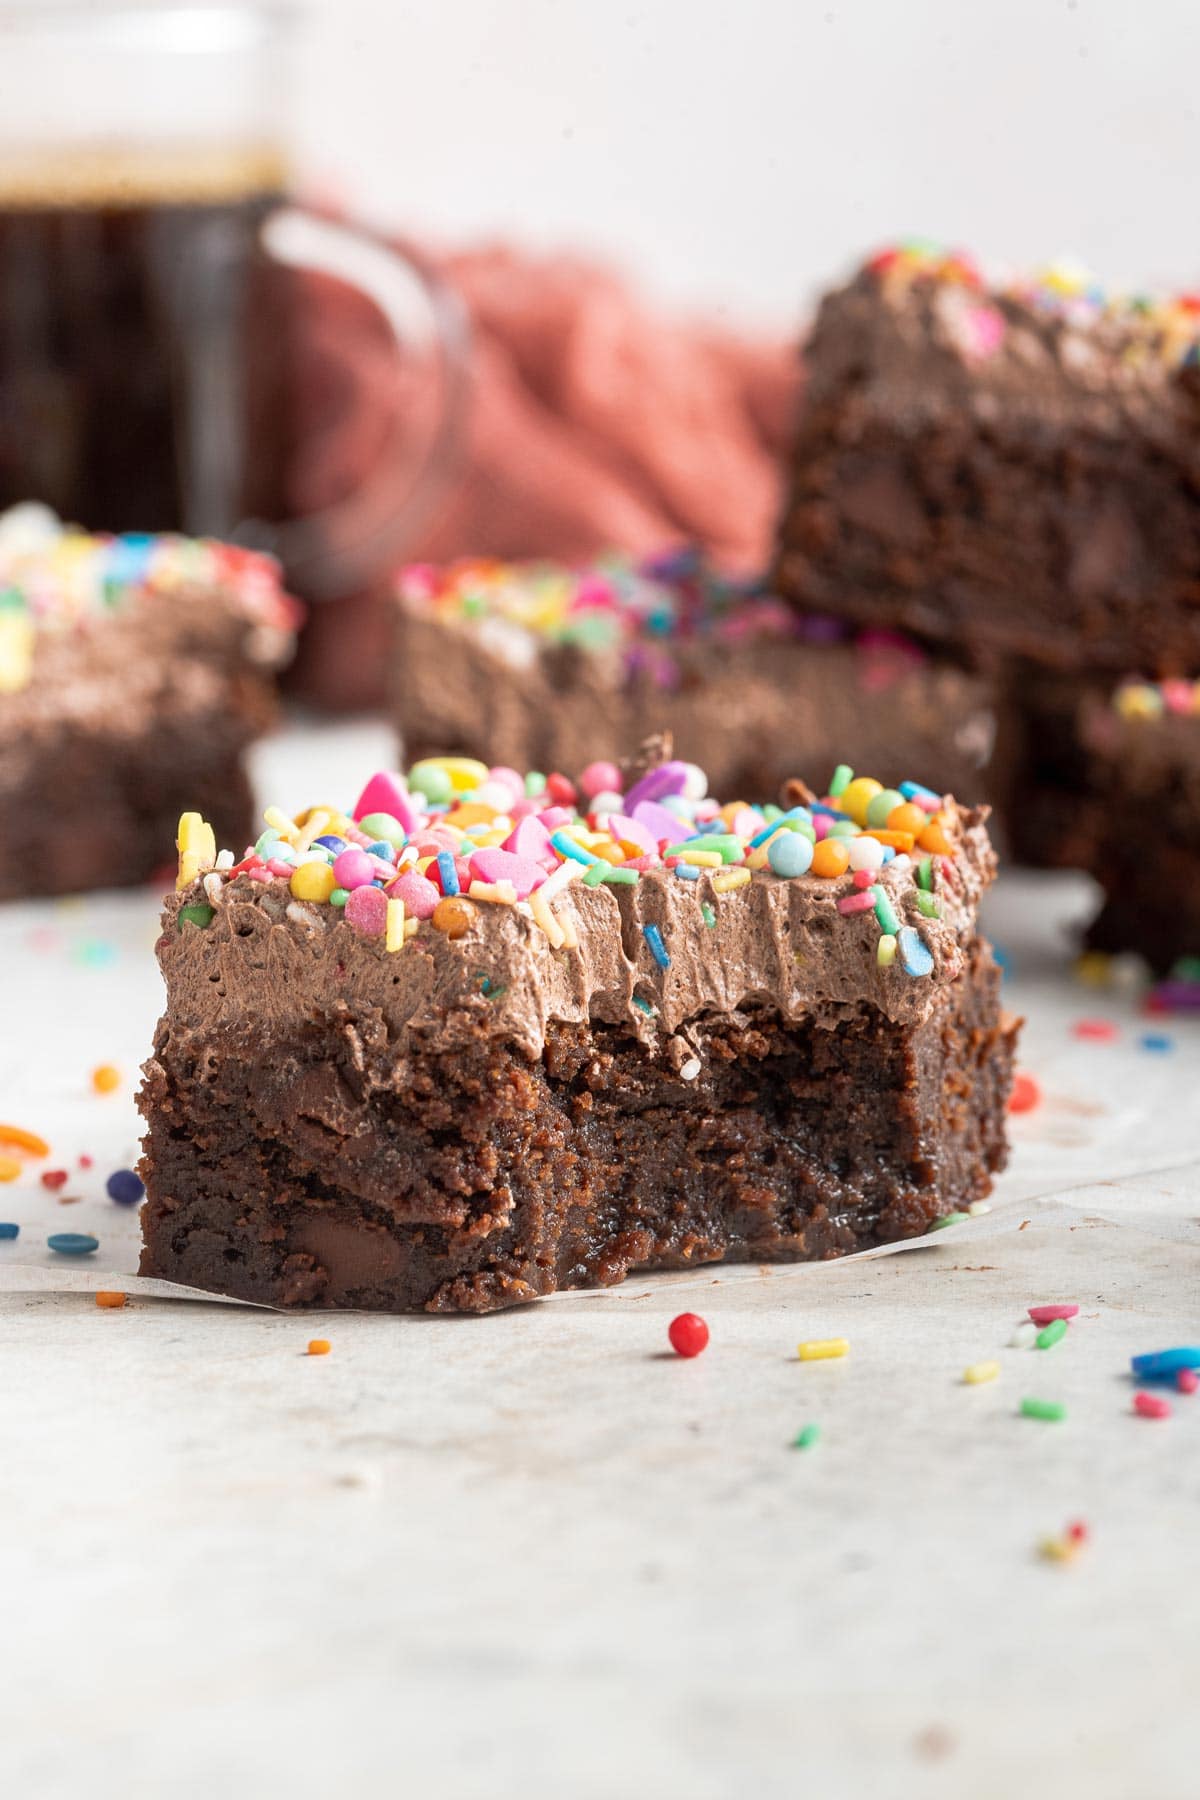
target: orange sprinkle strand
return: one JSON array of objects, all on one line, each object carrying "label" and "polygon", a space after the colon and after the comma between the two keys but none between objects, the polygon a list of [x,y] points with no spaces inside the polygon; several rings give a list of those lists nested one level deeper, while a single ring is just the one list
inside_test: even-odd
[{"label": "orange sprinkle strand", "polygon": [[320,1356],[327,1355],[331,1349],[331,1343],[329,1339],[315,1338],[308,1342],[307,1353],[311,1356]]},{"label": "orange sprinkle strand", "polygon": [[0,1145],[24,1151],[33,1157],[47,1157],[50,1153],[50,1147],[46,1140],[34,1133],[12,1125],[0,1124]]},{"label": "orange sprinkle strand", "polygon": [[103,1290],[98,1290],[95,1295],[96,1305],[103,1309],[119,1309],[125,1306],[127,1297],[124,1292]]},{"label": "orange sprinkle strand", "polygon": [[121,1073],[113,1064],[103,1064],[96,1067],[92,1072],[91,1078],[93,1089],[98,1093],[107,1093],[115,1091],[121,1085]]}]

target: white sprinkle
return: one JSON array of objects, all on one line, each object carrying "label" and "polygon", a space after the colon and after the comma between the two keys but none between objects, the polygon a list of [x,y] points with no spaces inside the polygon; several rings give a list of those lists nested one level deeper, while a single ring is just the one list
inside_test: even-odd
[{"label": "white sprinkle", "polygon": [[1026,1349],[1032,1348],[1038,1335],[1038,1327],[1031,1321],[1023,1321],[1015,1330],[1010,1341],[1011,1347]]},{"label": "white sprinkle", "polygon": [[991,1204],[985,1201],[980,1200],[970,1203],[967,1209],[970,1216],[981,1216],[989,1213],[992,1209]]},{"label": "white sprinkle", "polygon": [[219,853],[216,859],[215,870],[222,871],[232,868],[234,864],[234,855],[231,850],[223,849]]},{"label": "white sprinkle", "polygon": [[701,1063],[698,1057],[693,1056],[684,1063],[679,1071],[680,1077],[686,1081],[695,1080],[701,1071]]},{"label": "white sprinkle", "polygon": [[214,871],[204,876],[202,884],[207,899],[214,907],[219,903],[223,888],[222,877]]}]

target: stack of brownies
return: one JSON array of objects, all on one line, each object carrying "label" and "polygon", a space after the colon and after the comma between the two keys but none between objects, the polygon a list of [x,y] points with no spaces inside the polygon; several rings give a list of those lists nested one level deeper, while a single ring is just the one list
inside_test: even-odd
[{"label": "stack of brownies", "polygon": [[800,609],[833,615],[854,626],[902,630],[992,685],[1002,728],[992,791],[1003,805],[1014,854],[1037,865],[1084,867],[1100,881],[1106,900],[1090,936],[1097,949],[1138,951],[1159,971],[1200,951],[1200,517],[1200,297],[1114,301],[1067,269],[1035,281],[987,287],[969,259],[909,244],[880,253],[823,303],[807,348],[807,377],[775,572],[776,589]]}]

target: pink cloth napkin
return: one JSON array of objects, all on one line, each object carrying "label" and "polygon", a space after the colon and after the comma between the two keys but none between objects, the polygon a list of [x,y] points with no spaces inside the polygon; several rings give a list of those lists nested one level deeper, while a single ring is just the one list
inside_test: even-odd
[{"label": "pink cloth napkin", "polygon": [[[729,568],[749,572],[765,566],[780,499],[781,468],[798,390],[799,368],[793,345],[758,339],[651,309],[611,270],[572,256],[532,256],[507,247],[488,247],[428,259],[462,296],[473,326],[469,410],[462,463],[442,509],[411,544],[411,558],[441,560],[460,555],[584,559],[611,548],[644,555],[681,541],[698,542]],[[384,323],[361,297],[325,279],[309,278],[301,292],[301,445],[290,480],[290,501],[296,512],[322,505],[344,494],[370,469],[403,406],[410,401]],[[384,637],[380,588],[314,609],[298,666],[297,684],[311,697],[332,706],[373,704]]]}]

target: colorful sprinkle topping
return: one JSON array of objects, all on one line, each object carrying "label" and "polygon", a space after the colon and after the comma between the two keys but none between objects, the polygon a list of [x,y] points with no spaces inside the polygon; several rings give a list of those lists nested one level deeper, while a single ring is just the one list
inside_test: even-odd
[{"label": "colorful sprinkle topping", "polygon": [[[885,688],[905,668],[926,662],[926,651],[901,634],[873,629],[859,631],[827,615],[802,615],[759,582],[719,572],[695,547],[683,547],[642,561],[615,555],[578,567],[544,561],[460,560],[445,566],[415,564],[402,571],[397,590],[406,605],[479,628],[497,654],[523,666],[537,643],[569,646],[593,653],[618,652],[626,674],[668,691],[680,685],[679,645],[699,641],[733,642],[766,637],[820,643],[852,640],[867,661],[863,684],[868,690]],[[583,785],[590,797],[611,786],[598,776],[614,771],[612,764],[590,764]]]},{"label": "colorful sprinkle topping", "polygon": [[[652,871],[694,884],[705,925],[716,926],[720,908],[740,905],[755,883],[804,879],[828,888],[844,929],[868,929],[867,955],[886,976],[928,977],[936,966],[924,907],[929,889],[916,887],[913,851],[924,851],[921,867],[929,885],[952,885],[957,823],[935,795],[913,788],[915,799],[864,778],[850,779],[839,795],[784,809],[711,799],[703,771],[682,761],[664,761],[628,783],[610,766],[588,772],[607,786],[592,796],[560,774],[526,776],[457,758],[426,759],[407,774],[375,774],[348,814],[323,805],[291,817],[268,807],[263,834],[239,857],[217,847],[212,829],[197,813],[184,814],[178,830],[177,931],[208,930],[227,885],[238,880],[287,887],[290,917],[303,921],[312,906],[339,909],[351,930],[394,954],[421,930],[461,939],[478,923],[480,905],[517,909],[536,923],[555,951],[579,948],[573,912],[560,904],[570,884],[620,891]],[[671,966],[671,947],[660,924],[644,923],[641,930],[650,959],[661,973]]]},{"label": "colorful sprinkle topping", "polygon": [[92,535],[61,523],[49,508],[29,502],[0,515],[0,694],[16,692],[27,686],[32,670],[35,637],[42,630],[68,630],[89,619],[103,619],[139,599],[204,604],[217,588],[250,618],[264,625],[291,631],[299,621],[299,607],[281,589],[279,567],[271,557],[213,540],[193,540],[174,535]]},{"label": "colorful sprinkle topping", "polygon": [[1158,683],[1132,679],[1121,684],[1113,694],[1112,706],[1123,717],[1129,719],[1154,720],[1170,716],[1200,718],[1200,680],[1171,679]]},{"label": "colorful sprinkle topping", "polygon": [[1034,274],[989,283],[971,255],[925,239],[909,239],[884,248],[867,262],[866,271],[890,289],[906,289],[918,283],[950,291],[963,303],[954,317],[961,351],[967,361],[984,362],[1001,348],[1009,331],[1011,307],[1018,306],[1073,327],[1088,328],[1108,321],[1122,330],[1126,360],[1135,364],[1152,359],[1171,367],[1196,362],[1200,331],[1200,292],[1156,297],[1109,294],[1085,268],[1063,259]]}]

